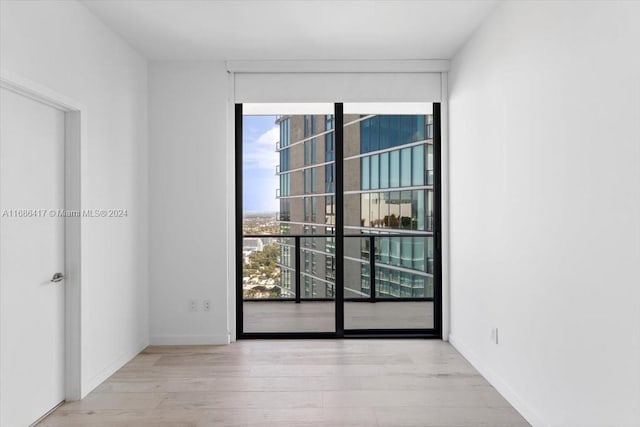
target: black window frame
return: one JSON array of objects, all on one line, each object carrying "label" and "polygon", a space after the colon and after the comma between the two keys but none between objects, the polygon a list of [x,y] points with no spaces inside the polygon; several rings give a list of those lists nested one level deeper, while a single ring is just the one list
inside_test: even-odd
[{"label": "black window frame", "polygon": [[[335,103],[333,121],[334,134],[333,143],[334,152],[335,222],[333,236],[317,235],[317,237],[329,237],[334,240],[335,248],[334,252],[336,269],[335,276],[334,297],[326,299],[335,301],[335,332],[245,332],[243,320],[243,293],[242,289],[243,265],[242,242],[245,237],[260,237],[243,234],[243,205],[242,201],[243,185],[243,107],[241,103],[237,103],[234,110],[235,132],[235,175],[236,251],[235,255],[236,269],[235,297],[236,305],[236,339],[304,339],[317,338],[322,339],[351,338],[419,338],[442,339],[442,244],[441,221],[441,103],[433,103],[432,123],[428,123],[425,137],[428,138],[429,129],[433,134],[433,161],[434,225],[433,229],[434,247],[433,305],[434,327],[422,329],[356,329],[344,330],[344,237],[369,237],[370,243],[374,243],[375,235],[346,235],[344,228],[344,215],[343,168],[344,164],[343,143],[344,116],[342,103]],[[300,256],[296,256],[296,272],[294,276],[297,295],[295,303],[300,303]],[[385,301],[400,303],[413,300],[426,300],[422,298],[386,299]],[[296,241],[296,250],[300,255],[300,239],[307,236],[286,235]],[[376,301],[375,280],[369,282],[372,289],[372,301],[365,299],[363,303]],[[375,253],[370,250],[370,271],[375,272]]]}]

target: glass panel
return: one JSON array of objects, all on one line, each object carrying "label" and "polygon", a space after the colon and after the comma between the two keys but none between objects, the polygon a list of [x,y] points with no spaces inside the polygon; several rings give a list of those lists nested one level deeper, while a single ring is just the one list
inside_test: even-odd
[{"label": "glass panel", "polygon": [[391,214],[389,213],[390,201],[390,193],[379,193],[379,216],[381,223],[378,225],[385,228],[390,228],[389,216]]},{"label": "glass panel", "polygon": [[401,237],[389,237],[390,245],[390,264],[396,266],[400,264],[401,239]]},{"label": "glass panel", "polygon": [[389,188],[389,153],[382,153],[380,156],[380,188]]},{"label": "glass panel", "polygon": [[[323,136],[318,134],[333,129],[333,118],[329,111],[313,113],[306,111],[299,114],[285,114],[277,116],[245,116],[243,142],[244,211],[245,226],[243,266],[243,283],[245,332],[308,332],[334,331],[335,259],[335,238],[320,236],[334,233],[335,217],[335,196],[316,195],[335,191],[335,143],[333,131]],[[433,237],[418,233],[433,229],[433,190],[405,188],[433,184],[433,146],[423,141],[432,135],[433,129],[430,107],[410,111],[402,108],[396,110],[383,103],[383,111],[374,111],[371,105],[363,111],[345,103],[343,152],[345,157],[342,180],[346,193],[342,197],[346,233],[367,233],[353,237],[344,236],[345,329],[378,329],[433,328],[433,275],[435,268]],[[297,238],[280,236],[288,234],[304,235]],[[375,259],[375,270],[369,262],[373,255]],[[297,257],[300,270],[294,271]],[[296,295],[303,301],[295,304]],[[258,238],[245,235],[266,235]]]},{"label": "glass panel", "polygon": [[[316,136],[333,128],[333,117],[330,110],[315,113],[283,111],[281,115],[244,115],[243,120],[243,234],[243,332],[335,332],[335,238],[317,235],[333,234],[335,221],[335,196],[318,196],[313,194],[334,192],[334,133]],[[296,255],[296,237],[279,237],[290,234],[300,235],[300,252]],[[299,109],[299,104],[283,104],[283,108]],[[300,271],[295,271],[296,257],[299,257]],[[302,302],[295,303],[297,287]],[[247,110],[258,104],[245,104]],[[245,237],[249,234],[265,237]],[[295,284],[299,274],[300,282]]]},{"label": "glass panel", "polygon": [[371,124],[370,125],[370,140],[369,145],[370,151],[374,151],[380,149],[379,136],[379,117],[376,115],[369,119]]},{"label": "glass panel", "polygon": [[412,197],[412,191],[401,191],[400,206],[400,228],[409,230],[410,229],[414,229],[412,222],[413,215],[412,208],[413,210]]},{"label": "glass panel", "polygon": [[373,155],[370,159],[370,189],[376,189],[380,188],[379,185],[380,168],[379,163],[379,155]]},{"label": "glass panel", "polygon": [[370,212],[370,194],[366,193],[360,195],[361,201],[361,226],[366,227],[370,226],[371,221]]},{"label": "glass panel", "polygon": [[371,151],[370,146],[370,120],[363,120],[360,122],[361,136],[361,152],[364,153]]},{"label": "glass panel", "polygon": [[370,221],[367,227],[377,227],[381,226],[380,207],[379,193],[370,193]]},{"label": "glass panel", "polygon": [[364,157],[362,158],[361,159],[361,186],[363,190],[367,190],[370,189],[370,170],[369,172],[370,157]]},{"label": "glass panel", "polygon": [[[424,251],[425,244],[431,245],[427,238],[397,237],[376,236],[376,253],[380,254],[376,259],[375,279],[376,295],[375,303],[370,303],[370,295],[372,284],[369,266],[369,237],[345,238],[345,245],[348,241],[359,240],[360,244],[351,244],[351,250],[345,251],[345,329],[426,329],[434,327],[434,308],[433,301],[419,298],[433,298],[433,280],[430,275],[418,268],[413,268],[412,259],[420,255],[420,248]],[[398,241],[402,260],[401,265],[395,266],[381,262],[390,249],[392,253]],[[360,257],[354,252],[360,248]],[[401,298],[411,298],[411,301],[401,300]]]},{"label": "glass panel", "polygon": [[401,237],[401,266],[409,268],[413,268],[413,237]]},{"label": "glass panel", "polygon": [[389,123],[389,116],[378,116],[379,120],[379,142],[380,140],[379,147],[380,149],[384,149],[388,148],[392,145],[393,141],[389,137],[390,132]]},{"label": "glass panel", "polygon": [[411,186],[411,178],[412,174],[411,163],[411,148],[406,148],[401,150],[401,181],[400,185],[404,187],[405,186]]},{"label": "glass panel", "polygon": [[400,186],[400,151],[396,150],[390,153],[390,164],[389,169],[390,173],[389,180],[389,186],[392,188],[396,188]]},{"label": "glass panel", "polygon": [[[335,246],[332,238],[320,237],[303,237],[301,240],[301,298],[306,299],[318,299],[333,298],[335,294],[335,263],[334,254]],[[308,234],[312,235],[317,234],[315,227],[310,227]]]},{"label": "glass panel", "polygon": [[377,289],[376,296],[380,298],[394,298],[403,297],[395,279],[400,272],[407,273],[411,283],[411,290],[410,295],[403,295],[413,298],[426,297],[433,298],[433,289],[426,286],[432,286],[434,259],[433,237],[429,236],[407,237],[385,236],[379,236],[375,239],[379,241],[380,253],[376,258],[376,277],[384,282]]},{"label": "glass panel", "polygon": [[412,186],[420,186],[425,185],[424,181],[425,173],[424,150],[424,144],[419,146],[413,147],[412,160]]},{"label": "glass panel", "polygon": [[[345,104],[344,154],[346,159],[343,176],[345,187],[349,193],[344,196],[345,232],[358,235],[345,238],[345,329],[422,329],[433,328],[433,239],[425,233],[428,221],[425,189],[407,189],[414,186],[424,187],[430,174],[427,169],[433,164],[428,162],[432,152],[425,141],[427,128],[431,115],[430,107],[411,111],[400,109],[395,111],[386,104],[368,104],[360,111],[361,104]],[[371,270],[370,257],[373,252],[376,268]],[[384,112],[378,112],[375,108],[382,108]]]},{"label": "glass panel", "polygon": [[426,217],[425,213],[424,190],[417,190],[417,230],[425,230],[425,218],[432,226],[428,229],[433,231],[433,229],[431,220],[432,216]]}]

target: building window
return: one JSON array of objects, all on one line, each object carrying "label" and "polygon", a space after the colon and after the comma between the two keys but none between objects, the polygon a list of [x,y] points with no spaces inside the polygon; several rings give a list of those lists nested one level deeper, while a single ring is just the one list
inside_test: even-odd
[{"label": "building window", "polygon": [[400,186],[406,187],[407,186],[411,186],[412,174],[412,168],[411,159],[412,155],[411,148],[403,148],[400,153],[400,169],[401,173],[400,182]]},{"label": "building window", "polygon": [[316,222],[317,218],[317,197],[311,197],[311,222]]},{"label": "building window", "polygon": [[329,130],[334,129],[334,116],[332,115],[325,115],[325,130]]},{"label": "building window", "polygon": [[290,145],[290,120],[289,118],[285,118],[280,120],[279,124],[280,130],[280,147],[286,147]]},{"label": "building window", "polygon": [[279,220],[282,221],[290,221],[290,203],[289,199],[281,199],[280,202],[280,209]]},{"label": "building window", "polygon": [[290,156],[290,149],[288,148],[286,149],[282,149],[279,154],[280,155],[280,159],[279,168],[280,172],[284,172],[289,170],[290,168],[289,160]]},{"label": "building window", "polygon": [[290,175],[291,174],[287,173],[285,174],[281,174],[280,177],[280,196],[286,196],[290,195]]},{"label": "building window", "polygon": [[414,142],[425,140],[426,136],[424,131],[432,137],[432,116],[418,115],[378,115],[365,119],[360,122],[361,141],[361,153],[365,153],[403,145]]},{"label": "building window", "polygon": [[379,161],[379,155],[374,155],[370,157],[370,189],[376,189],[380,188],[379,183],[379,176],[380,172]]},{"label": "building window", "polygon": [[366,156],[361,158],[361,186],[362,190],[366,190],[370,189],[370,157]]},{"label": "building window", "polygon": [[315,134],[315,116],[311,115],[305,115],[304,118],[304,137],[307,137],[312,135]]},{"label": "building window", "polygon": [[379,173],[380,179],[380,188],[389,188],[389,152],[384,153],[380,154],[380,169]]},{"label": "building window", "polygon": [[390,152],[389,167],[389,186],[392,188],[396,188],[400,186],[400,152],[397,150]]},{"label": "building window", "polygon": [[305,194],[311,194],[316,192],[316,187],[317,173],[316,168],[309,168],[304,170],[303,169],[304,189]]},{"label": "building window", "polygon": [[425,167],[425,154],[424,145],[412,147],[412,186],[420,186],[424,185]]},{"label": "building window", "polygon": [[[311,247],[315,249],[316,247],[317,249],[317,243],[318,239],[316,238],[311,238]],[[316,226],[312,226],[311,229],[311,235],[316,235],[317,233],[317,228]]]},{"label": "building window", "polygon": [[329,193],[335,191],[334,180],[334,176],[335,168],[334,164],[327,164],[329,165],[325,165],[325,192]]},{"label": "building window", "polygon": [[311,165],[316,163],[316,138],[310,140],[304,141],[304,165]]}]

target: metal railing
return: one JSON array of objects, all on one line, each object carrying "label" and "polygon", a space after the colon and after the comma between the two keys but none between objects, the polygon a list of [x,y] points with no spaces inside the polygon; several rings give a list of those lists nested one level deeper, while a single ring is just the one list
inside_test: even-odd
[{"label": "metal railing", "polygon": [[[366,255],[366,259],[344,256],[345,260],[359,262],[369,266],[369,288],[367,293],[360,289],[353,289],[344,284],[344,290],[361,297],[345,297],[344,301],[355,301],[374,302],[383,301],[387,302],[396,301],[434,301],[433,297],[384,297],[378,296],[376,266],[383,267],[390,270],[396,270],[424,277],[433,277],[433,273],[428,273],[430,260],[426,256],[424,262],[426,272],[419,270],[388,264],[379,260],[381,255],[376,246],[376,239],[399,237],[417,237],[421,238],[430,237],[422,233],[401,234],[390,232],[386,234],[344,234],[345,239],[359,238],[368,240],[368,251],[363,251]],[[301,244],[303,239],[329,238],[334,239],[336,235],[330,234],[244,234],[242,238],[264,238],[293,239],[293,245],[285,242],[277,242],[278,245],[293,248],[293,267],[284,263],[276,262],[276,267],[293,272],[294,290],[277,285],[283,293],[290,295],[292,297],[260,298],[242,298],[246,301],[294,301],[298,303],[305,301],[333,301],[336,297],[303,297],[301,292],[302,276],[311,277],[315,280],[333,285],[335,295],[335,281],[328,280],[329,275],[323,279],[312,274],[302,271],[301,260],[301,253],[314,253],[327,256],[335,256],[333,251],[324,251],[308,248]],[[331,270],[331,276],[335,278],[335,271]],[[427,288],[425,283],[425,294]]]}]

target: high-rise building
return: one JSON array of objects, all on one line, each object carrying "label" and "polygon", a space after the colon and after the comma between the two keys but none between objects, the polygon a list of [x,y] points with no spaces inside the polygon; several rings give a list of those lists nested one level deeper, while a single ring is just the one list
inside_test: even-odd
[{"label": "high-rise building", "polygon": [[[424,298],[433,296],[433,237],[427,234],[433,230],[433,127],[431,115],[344,115],[344,167],[343,184],[345,249],[344,278],[346,298],[369,298],[371,294],[370,265],[370,243],[375,243],[376,298]],[[278,146],[280,161],[277,170],[281,185],[277,192],[280,202],[280,230],[282,234],[320,235],[333,234],[335,225],[335,156],[334,121],[332,115],[279,116],[276,122],[280,127],[280,140]],[[301,298],[333,297],[335,276],[334,238],[301,238]],[[293,239],[281,239],[281,284],[283,297],[294,296],[295,279]],[[360,236],[374,234],[375,239]]]}]

